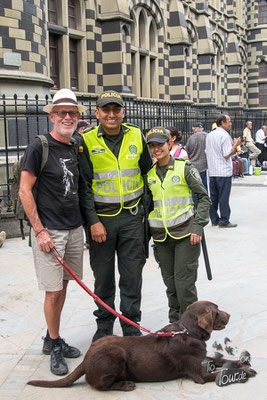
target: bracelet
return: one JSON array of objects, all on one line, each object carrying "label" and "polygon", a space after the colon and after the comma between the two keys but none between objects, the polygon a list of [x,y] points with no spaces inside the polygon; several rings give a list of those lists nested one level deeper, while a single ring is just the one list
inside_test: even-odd
[{"label": "bracelet", "polygon": [[46,228],[42,228],[42,229],[38,231],[35,235],[36,238],[42,231],[46,231]]}]

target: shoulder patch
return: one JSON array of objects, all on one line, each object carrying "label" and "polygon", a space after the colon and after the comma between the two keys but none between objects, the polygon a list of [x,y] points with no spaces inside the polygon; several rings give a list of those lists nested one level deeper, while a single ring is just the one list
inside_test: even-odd
[{"label": "shoulder patch", "polygon": [[123,123],[123,125],[133,127],[140,129],[139,126],[133,124],[127,123]]},{"label": "shoulder patch", "polygon": [[202,182],[199,172],[195,169],[197,168],[191,168],[189,172],[192,177],[196,180],[202,183]]},{"label": "shoulder patch", "polygon": [[191,165],[191,162],[187,159],[182,158],[178,158],[174,157],[175,162],[181,162]]},{"label": "shoulder patch", "polygon": [[96,126],[91,126],[93,127],[88,128],[82,132],[82,135],[94,129],[95,127]]}]

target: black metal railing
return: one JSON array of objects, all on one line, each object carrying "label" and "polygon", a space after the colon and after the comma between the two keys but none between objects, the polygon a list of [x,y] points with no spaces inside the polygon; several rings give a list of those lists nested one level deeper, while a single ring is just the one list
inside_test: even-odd
[{"label": "black metal railing", "polygon": [[[197,121],[201,121],[204,125],[206,131],[209,132],[219,113],[224,112],[230,115],[232,120],[231,136],[236,137],[241,136],[247,119],[253,121],[253,132],[260,128],[262,124],[267,123],[267,112],[246,111],[239,109],[224,109],[216,107],[207,107],[186,103],[182,103],[160,100],[156,100],[124,97],[126,111],[125,116],[125,121],[138,126],[143,130],[144,134],[154,126],[174,126],[183,132],[183,144],[185,144],[188,138],[192,133],[192,127]],[[49,99],[48,95],[41,99],[37,94],[34,98],[30,98],[27,94],[22,98],[15,95],[11,98],[4,95],[0,96],[0,198],[8,211],[12,211],[11,202],[11,193],[10,188],[12,176],[12,166],[24,152],[27,146],[33,139],[36,135],[49,132],[51,125],[48,114],[43,112],[44,105],[48,104]],[[78,98],[79,103],[88,107],[88,111],[80,117],[95,125],[98,123],[94,113],[96,105],[96,97],[82,96]]]}]

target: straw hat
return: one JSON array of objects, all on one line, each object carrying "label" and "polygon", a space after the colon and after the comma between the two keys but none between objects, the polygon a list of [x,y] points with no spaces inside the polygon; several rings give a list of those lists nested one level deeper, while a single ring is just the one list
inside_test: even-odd
[{"label": "straw hat", "polygon": [[75,93],[70,90],[70,89],[65,88],[57,91],[54,96],[51,104],[46,105],[42,110],[48,113],[52,112],[55,107],[67,105],[68,106],[75,106],[77,107],[79,112],[81,113],[86,111],[87,107],[78,104],[77,99]]}]

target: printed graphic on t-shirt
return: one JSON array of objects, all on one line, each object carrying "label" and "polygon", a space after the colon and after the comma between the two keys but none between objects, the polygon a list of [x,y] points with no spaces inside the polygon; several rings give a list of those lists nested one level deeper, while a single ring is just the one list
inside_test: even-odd
[{"label": "printed graphic on t-shirt", "polygon": [[66,197],[68,193],[72,192],[72,194],[76,194],[76,191],[74,185],[74,181],[73,177],[74,177],[73,173],[67,168],[67,163],[72,161],[71,158],[67,159],[65,159],[59,158],[59,160],[63,170],[63,179],[62,181],[65,188],[64,198],[65,197]]}]

